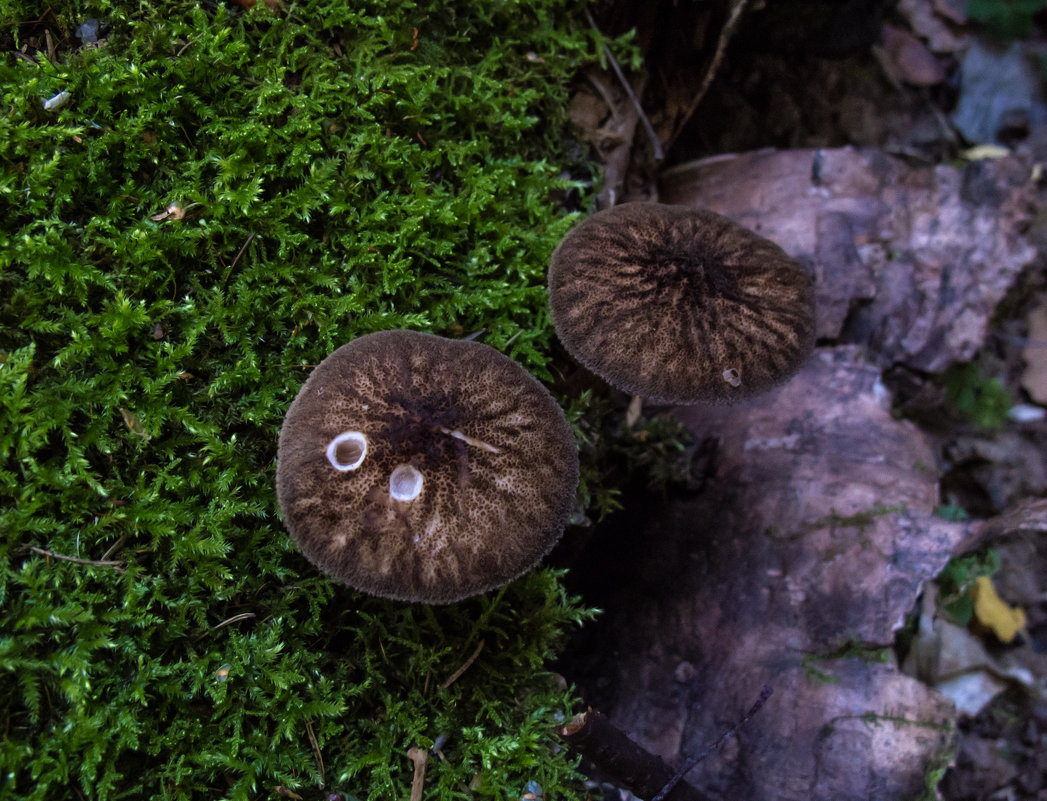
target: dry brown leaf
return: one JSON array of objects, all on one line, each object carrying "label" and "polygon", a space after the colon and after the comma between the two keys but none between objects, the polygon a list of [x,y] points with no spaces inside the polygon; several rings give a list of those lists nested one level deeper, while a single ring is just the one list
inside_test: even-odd
[{"label": "dry brown leaf", "polygon": [[152,438],[146,431],[144,426],[136,413],[123,407],[118,407],[125,423],[130,430],[136,435],[148,441]]},{"label": "dry brown leaf", "polygon": [[917,86],[932,86],[942,82],[946,77],[944,67],[918,38],[906,30],[886,23],[882,30],[882,40],[878,50],[884,67],[895,80]]},{"label": "dry brown leaf", "polygon": [[969,33],[955,24],[965,19],[966,13],[963,0],[914,0],[900,0],[897,10],[908,22],[913,31],[927,42],[932,51],[938,53],[954,53],[964,50],[968,45],[970,38]]}]

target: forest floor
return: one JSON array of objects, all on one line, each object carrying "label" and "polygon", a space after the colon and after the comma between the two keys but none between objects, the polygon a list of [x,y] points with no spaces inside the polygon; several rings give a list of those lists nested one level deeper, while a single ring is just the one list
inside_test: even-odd
[{"label": "forest floor", "polygon": [[[736,739],[687,775],[709,798],[843,798],[1046,799],[1047,790],[1047,529],[1042,498],[1047,494],[1047,273],[1042,253],[1047,240],[1042,164],[1047,163],[1044,39],[1035,22],[1022,40],[999,43],[942,0],[905,0],[888,11],[878,2],[821,3],[814,1],[760,8],[738,19],[661,5],[640,19],[619,3],[597,21],[612,33],[633,26],[648,69],[634,84],[644,114],[637,113],[610,70],[589,75],[574,97],[574,121],[608,164],[603,204],[642,198],[709,207],[755,228],[814,269],[819,283],[819,345],[810,367],[771,397],[742,407],[664,410],[690,431],[688,477],[664,494],[639,481],[619,514],[587,534],[590,544],[572,570],[573,586],[605,613],[576,640],[560,667],[590,703],[673,766],[709,745],[741,715],[766,681],[776,696]],[[1021,629],[1009,640],[973,603],[979,576],[986,576]],[[644,116],[666,152],[654,155]]]}]

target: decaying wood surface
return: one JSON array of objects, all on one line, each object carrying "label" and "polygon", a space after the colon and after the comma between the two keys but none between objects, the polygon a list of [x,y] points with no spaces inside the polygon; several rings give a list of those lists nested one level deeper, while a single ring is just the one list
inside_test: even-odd
[{"label": "decaying wood surface", "polygon": [[713,798],[746,798],[755,800],[900,798],[921,792],[927,766],[946,751],[954,733],[952,706],[930,689],[877,659],[875,649],[889,647],[925,581],[938,573],[969,532],[964,525],[945,522],[932,514],[937,501],[935,455],[929,442],[914,425],[893,419],[877,367],[868,363],[860,346],[821,349],[790,384],[742,406],[681,408],[674,413],[701,439],[719,442],[714,468],[701,494],[655,511],[637,538],[631,581],[601,619],[594,637],[613,637],[617,659],[608,665],[607,688],[590,700],[642,745],[676,765],[681,755],[697,751],[743,711],[757,686],[772,684],[775,693],[757,719],[720,755],[698,765],[686,779]]},{"label": "decaying wood surface", "polygon": [[971,162],[965,168],[916,166],[875,149],[839,149],[765,151],[718,157],[675,167],[662,175],[662,202],[706,207],[739,221],[781,245],[790,255],[813,266],[818,286],[818,337],[866,345],[873,360],[882,367],[898,362],[919,370],[937,373],[953,362],[968,360],[982,343],[991,314],[1020,271],[1034,261],[1035,250],[1022,234],[1036,213],[1034,170],[1029,159],[1016,156]]}]

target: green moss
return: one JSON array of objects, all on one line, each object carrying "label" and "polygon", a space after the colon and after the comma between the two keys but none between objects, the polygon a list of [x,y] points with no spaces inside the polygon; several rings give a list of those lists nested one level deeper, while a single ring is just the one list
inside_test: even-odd
[{"label": "green moss", "polygon": [[971,591],[979,577],[992,577],[1000,570],[1001,564],[998,552],[992,549],[981,549],[975,552],[958,556],[951,559],[937,579],[939,594],[937,598],[937,606],[949,621],[960,626],[965,626],[969,623],[974,612],[974,602]]},{"label": "green moss", "polygon": [[970,18],[984,23],[989,32],[1002,39],[1014,39],[1028,37],[1033,30],[1035,16],[1047,9],[1046,0],[968,0],[967,13]]},{"label": "green moss", "polygon": [[828,652],[804,654],[801,664],[809,680],[817,684],[837,684],[841,681],[828,670],[831,663],[843,660],[857,659],[869,663],[890,664],[894,659],[893,654],[890,648],[865,644],[856,640],[852,640]]},{"label": "green moss", "polygon": [[[513,798],[533,779],[551,799],[579,791],[570,755],[550,749],[553,720],[569,711],[571,696],[540,672],[568,629],[590,614],[564,595],[556,574],[541,570],[497,592],[447,608],[412,607],[362,597],[319,577],[292,546],[278,519],[272,480],[281,417],[310,368],[341,343],[374,330],[405,326],[454,336],[475,332],[546,379],[550,336],[543,275],[549,253],[571,222],[554,199],[580,183],[560,177],[571,164],[564,139],[567,82],[599,45],[567,0],[337,3],[318,0],[291,3],[285,16],[225,4],[106,2],[52,3],[43,16],[18,2],[0,3],[4,37],[25,52],[0,56],[5,113],[0,118],[0,704],[0,795],[30,798],[269,798],[275,785],[314,790],[322,778],[315,737],[326,787],[367,799],[406,797],[412,772],[406,749],[445,740],[426,777],[431,798],[467,797],[470,783]],[[73,31],[90,16],[102,22],[103,44],[80,48]],[[482,641],[485,647],[460,679],[440,688]],[[43,103],[63,91],[70,99],[51,111]],[[48,59],[46,29],[57,55]]]},{"label": "green moss", "polygon": [[904,506],[898,505],[887,505],[877,502],[872,508],[860,511],[854,514],[845,516],[839,514],[833,509],[829,515],[811,524],[814,529],[826,527],[834,528],[856,528],[860,531],[864,531],[875,522],[876,518],[904,511]]},{"label": "green moss", "polygon": [[988,377],[976,363],[970,362],[950,366],[940,377],[946,392],[946,399],[950,408],[963,419],[979,428],[990,429],[999,429],[1006,425],[1009,411],[1015,402],[1009,390],[997,379]]}]

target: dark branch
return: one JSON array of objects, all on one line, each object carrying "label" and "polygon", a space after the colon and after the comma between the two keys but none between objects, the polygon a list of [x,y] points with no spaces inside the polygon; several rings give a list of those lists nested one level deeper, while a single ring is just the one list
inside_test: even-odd
[{"label": "dark branch", "polygon": [[671,790],[664,794],[665,801],[709,801],[708,797],[675,776],[674,771],[660,758],[640,746],[598,712],[591,710],[576,716],[567,724],[556,731],[565,742],[593,763],[616,783],[643,799],[652,798],[673,782]]},{"label": "dark branch", "polygon": [[721,750],[725,743],[758,712],[774,691],[769,685],[765,685],[762,689],[760,696],[738,724],[725,731],[714,744],[695,756],[689,757],[681,768],[651,801],[669,801],[671,792],[674,788],[693,767],[713,752]]}]

